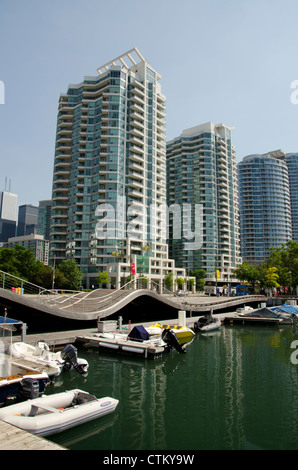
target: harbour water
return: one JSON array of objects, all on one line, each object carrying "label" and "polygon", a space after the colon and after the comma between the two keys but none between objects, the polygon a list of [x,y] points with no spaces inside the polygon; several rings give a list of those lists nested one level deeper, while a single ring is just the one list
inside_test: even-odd
[{"label": "harbour water", "polygon": [[238,326],[224,326],[213,334],[197,336],[184,354],[173,351],[156,360],[148,360],[133,356],[119,356],[108,353],[100,353],[93,348],[79,348],[79,355],[86,358],[90,364],[87,377],[78,375],[75,371],[61,375],[54,385],[48,386],[46,393],[54,393],[68,389],[81,388],[99,397],[110,396],[119,399],[119,405],[113,414],[48,438],[72,450],[133,451],[142,450],[168,451],[173,450],[187,451],[228,449],[233,450],[255,449],[282,450],[298,449],[298,364],[294,363],[295,350],[291,348],[292,342],[298,338],[298,331],[291,327],[263,326]]}]

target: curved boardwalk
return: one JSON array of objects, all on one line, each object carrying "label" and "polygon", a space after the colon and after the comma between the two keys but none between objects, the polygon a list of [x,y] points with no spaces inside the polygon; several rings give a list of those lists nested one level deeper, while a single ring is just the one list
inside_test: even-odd
[{"label": "curved boardwalk", "polygon": [[148,289],[127,289],[111,290],[99,289],[88,293],[82,292],[71,295],[56,294],[36,295],[20,295],[5,289],[0,288],[0,297],[3,301],[7,300],[48,314],[74,320],[95,320],[112,315],[137,299],[146,301],[148,297],[155,300],[158,304],[170,307],[177,310],[184,310],[187,312],[203,314],[211,309],[214,311],[230,307],[232,309],[238,306],[255,302],[266,302],[267,298],[263,296],[225,297],[215,297],[199,296],[192,294],[187,297],[179,297],[173,294],[158,294]]}]

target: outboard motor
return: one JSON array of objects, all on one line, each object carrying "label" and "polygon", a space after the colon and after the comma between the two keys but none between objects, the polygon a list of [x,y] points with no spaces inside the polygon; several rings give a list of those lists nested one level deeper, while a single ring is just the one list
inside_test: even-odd
[{"label": "outboard motor", "polygon": [[186,349],[182,348],[177,339],[176,335],[169,329],[164,329],[164,330],[162,333],[162,338],[165,343],[171,348],[175,348],[179,353],[186,353]]},{"label": "outboard motor", "polygon": [[29,378],[23,378],[20,383],[21,387],[20,394],[26,398],[29,399],[33,399],[38,398],[40,394],[39,387],[39,382],[35,379],[31,378],[27,377]]},{"label": "outboard motor", "polygon": [[81,374],[86,373],[88,364],[86,361],[78,360],[77,352],[77,348],[70,344],[67,344],[61,352],[61,356],[64,361],[64,371],[69,371],[72,366],[75,370]]}]

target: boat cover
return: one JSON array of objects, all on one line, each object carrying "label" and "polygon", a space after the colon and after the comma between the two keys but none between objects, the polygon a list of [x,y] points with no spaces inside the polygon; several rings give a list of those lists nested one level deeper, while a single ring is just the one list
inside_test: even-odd
[{"label": "boat cover", "polygon": [[140,341],[149,340],[149,335],[145,328],[141,325],[137,325],[139,326],[135,326],[128,335],[128,338],[132,340]]},{"label": "boat cover", "polygon": [[20,322],[20,321],[9,318],[8,317],[0,316],[0,324],[6,324],[4,323],[15,324],[20,324],[23,322]]},{"label": "boat cover", "polygon": [[271,307],[270,310],[274,311],[278,311],[282,312],[298,314],[298,309],[297,307],[286,304],[284,304],[279,306],[273,307]]},{"label": "boat cover", "polygon": [[252,317],[271,318],[279,318],[281,317],[281,313],[279,312],[275,312],[270,309],[265,307],[255,311],[246,313],[243,315],[246,317]]}]

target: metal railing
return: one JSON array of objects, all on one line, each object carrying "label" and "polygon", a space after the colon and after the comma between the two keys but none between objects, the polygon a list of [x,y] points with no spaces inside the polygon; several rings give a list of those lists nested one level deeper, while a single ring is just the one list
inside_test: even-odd
[{"label": "metal railing", "polygon": [[[103,289],[96,289],[90,292],[69,290],[47,289],[13,275],[0,270],[0,287],[20,295],[26,294],[30,294],[37,302],[49,305],[60,310],[71,312],[89,313],[93,312],[102,311],[116,304],[122,300],[133,291],[142,289],[158,293],[160,289],[160,284],[154,281],[150,282],[150,290],[142,278],[138,278],[130,281],[125,284],[119,289],[110,291],[106,294]],[[163,287],[162,292],[173,296],[178,295],[173,292]]]},{"label": "metal railing", "polygon": [[39,300],[61,310],[84,313],[85,312],[94,312],[102,310],[118,302],[134,290],[133,287],[134,281],[130,281],[119,289],[105,294],[103,290],[96,289],[90,292],[80,292],[70,296],[63,295],[53,296],[49,292],[49,295],[44,295],[40,296]]},{"label": "metal railing", "polygon": [[[25,280],[13,275],[0,270],[0,287],[6,290],[9,290],[16,293],[21,294],[30,294],[39,295],[43,288],[37,285]],[[21,291],[17,290],[21,288]]]}]

